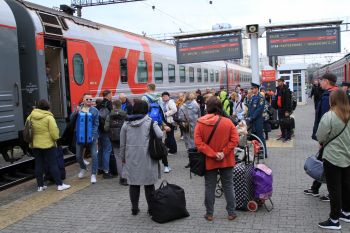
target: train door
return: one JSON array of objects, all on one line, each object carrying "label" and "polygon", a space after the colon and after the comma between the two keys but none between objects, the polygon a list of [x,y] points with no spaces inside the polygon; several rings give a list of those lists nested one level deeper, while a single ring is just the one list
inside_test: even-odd
[{"label": "train door", "polygon": [[63,118],[67,117],[67,111],[66,107],[67,103],[65,87],[66,86],[65,81],[64,63],[63,52],[63,48],[47,46],[45,49],[46,73],[46,78],[48,93],[48,99],[51,105],[51,110],[55,117],[59,118]]}]

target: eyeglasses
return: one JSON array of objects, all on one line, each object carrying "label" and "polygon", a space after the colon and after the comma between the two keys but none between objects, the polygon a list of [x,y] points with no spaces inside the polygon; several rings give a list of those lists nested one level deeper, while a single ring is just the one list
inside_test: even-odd
[{"label": "eyeglasses", "polygon": [[91,98],[89,99],[85,99],[85,101],[92,101],[94,99]]}]

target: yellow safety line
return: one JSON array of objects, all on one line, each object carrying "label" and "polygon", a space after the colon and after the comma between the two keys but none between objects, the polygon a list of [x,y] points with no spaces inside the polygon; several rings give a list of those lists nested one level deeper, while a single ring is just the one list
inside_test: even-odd
[{"label": "yellow safety line", "polygon": [[76,192],[85,188],[90,185],[90,179],[79,179],[75,178],[67,181],[66,182],[71,185],[70,189],[62,191],[57,191],[56,186],[51,186],[46,190],[42,192],[38,192],[15,201],[6,205],[0,207],[0,230],[1,230],[19,221],[24,218],[29,216],[42,209]]},{"label": "yellow safety line", "polygon": [[266,144],[268,148],[290,148],[294,147],[294,140],[292,139],[291,141],[285,142],[285,143],[280,140],[272,139],[268,139],[270,140],[266,141]]}]

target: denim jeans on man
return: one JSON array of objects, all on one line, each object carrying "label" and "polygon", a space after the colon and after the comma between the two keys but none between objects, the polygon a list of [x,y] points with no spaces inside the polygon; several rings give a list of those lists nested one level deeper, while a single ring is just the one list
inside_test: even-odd
[{"label": "denim jeans on man", "polygon": [[206,214],[212,216],[214,213],[215,194],[215,190],[217,183],[217,176],[219,171],[221,179],[222,186],[227,205],[226,204],[226,209],[229,215],[235,215],[235,211],[236,205],[234,189],[233,182],[233,168],[220,168],[222,169],[217,169],[206,171],[205,178],[205,198]]},{"label": "denim jeans on man", "polygon": [[98,139],[94,138],[91,144],[89,144],[85,145],[76,143],[76,157],[77,161],[79,164],[81,169],[85,169],[86,170],[87,168],[83,160],[82,153],[84,147],[88,147],[90,150],[90,152],[92,160],[92,169],[91,173],[95,175],[97,174],[98,163],[97,152],[97,140]]},{"label": "denim jeans on man", "polygon": [[104,132],[101,132],[99,138],[98,158],[98,160],[102,163],[99,163],[99,169],[103,170],[106,173],[110,172],[109,171],[109,165],[110,157],[112,150],[112,145],[109,136],[109,134]]}]

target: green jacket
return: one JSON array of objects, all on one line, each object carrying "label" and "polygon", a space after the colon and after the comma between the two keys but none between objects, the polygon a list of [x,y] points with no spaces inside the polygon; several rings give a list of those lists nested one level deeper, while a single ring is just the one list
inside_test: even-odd
[{"label": "green jacket", "polygon": [[28,117],[27,120],[31,120],[33,128],[33,144],[30,146],[33,148],[46,149],[51,148],[56,146],[56,140],[58,140],[59,136],[59,130],[57,126],[56,122],[52,113],[48,111],[39,109],[34,109]]},{"label": "green jacket", "polygon": [[[342,168],[350,166],[350,122],[344,131],[337,138],[332,141],[324,148],[323,155],[323,159],[325,159],[329,162],[338,167],[342,167]],[[345,127],[345,123],[337,116],[335,112],[329,111],[323,115],[319,124],[316,136],[320,144],[325,144],[341,132],[341,130]]]},{"label": "green jacket", "polygon": [[230,101],[229,101],[227,96],[228,96],[226,91],[221,91],[219,95],[223,108],[224,111],[226,112],[227,116],[230,116],[231,109],[229,108],[231,108],[230,105]]}]

